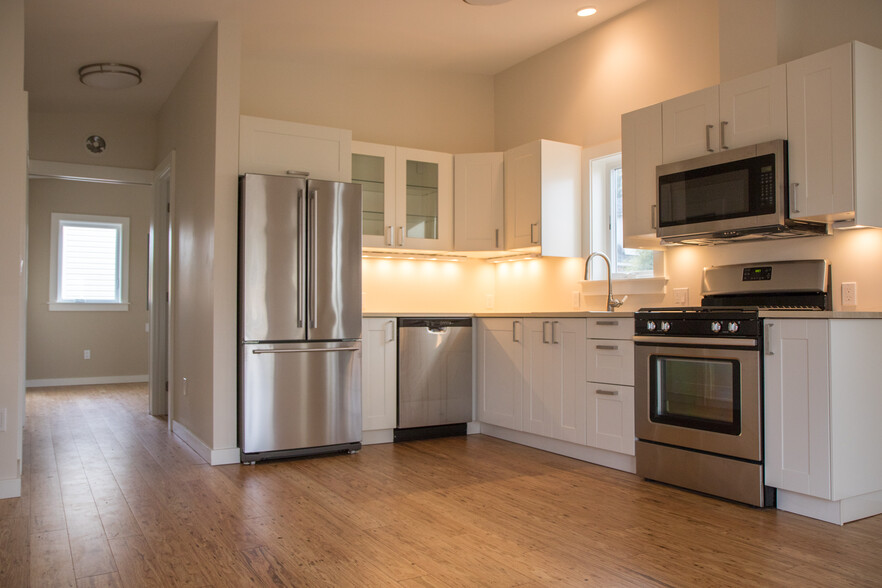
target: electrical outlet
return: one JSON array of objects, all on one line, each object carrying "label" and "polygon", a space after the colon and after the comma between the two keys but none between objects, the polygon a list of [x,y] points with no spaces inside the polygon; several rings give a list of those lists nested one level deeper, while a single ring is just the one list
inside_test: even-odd
[{"label": "electrical outlet", "polygon": [[88,349],[84,349],[83,354],[83,358],[84,360],[88,360],[91,359],[91,351]]},{"label": "electrical outlet", "polygon": [[485,304],[487,309],[492,309],[494,306],[494,295],[492,294],[487,294],[486,296],[486,300]]},{"label": "electrical outlet", "polygon": [[581,305],[581,296],[580,291],[572,291],[572,300],[573,308],[575,309],[579,309]]},{"label": "electrical outlet", "polygon": [[843,282],[841,285],[841,290],[842,306],[852,307],[857,305],[857,286],[856,282]]},{"label": "electrical outlet", "polygon": [[688,306],[689,300],[689,288],[673,288],[674,300],[674,304],[677,306]]}]

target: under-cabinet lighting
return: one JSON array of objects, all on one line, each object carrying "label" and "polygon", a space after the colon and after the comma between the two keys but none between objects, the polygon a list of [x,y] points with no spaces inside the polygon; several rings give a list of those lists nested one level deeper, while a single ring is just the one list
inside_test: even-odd
[{"label": "under-cabinet lighting", "polygon": [[459,262],[466,261],[466,257],[462,256],[443,254],[400,253],[396,252],[363,251],[362,258],[367,259],[406,260],[421,261],[438,261]]},{"label": "under-cabinet lighting", "polygon": [[518,255],[513,255],[497,257],[487,258],[484,260],[493,263],[497,263],[517,261],[522,261],[534,259],[536,257],[532,254],[522,254]]}]

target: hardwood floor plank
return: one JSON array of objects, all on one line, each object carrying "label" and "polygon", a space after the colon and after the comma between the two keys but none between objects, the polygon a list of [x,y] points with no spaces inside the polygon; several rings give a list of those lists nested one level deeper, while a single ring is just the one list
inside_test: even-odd
[{"label": "hardwood floor plank", "polygon": [[30,535],[30,569],[29,578],[31,586],[73,587],[76,585],[69,541],[66,530],[62,530]]},{"label": "hardwood floor plank", "polygon": [[118,573],[114,572],[114,573],[88,577],[86,578],[81,578],[77,580],[77,588],[124,588],[124,585]]},{"label": "hardwood floor plank", "polygon": [[28,585],[29,555],[28,519],[24,517],[0,519],[0,586],[24,586]]}]

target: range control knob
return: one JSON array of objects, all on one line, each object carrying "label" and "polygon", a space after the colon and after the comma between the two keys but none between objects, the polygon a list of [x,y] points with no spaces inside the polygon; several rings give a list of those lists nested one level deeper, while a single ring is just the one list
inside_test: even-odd
[{"label": "range control knob", "polygon": [[656,330],[656,324],[654,321],[650,320],[646,322],[646,329],[651,332]]},{"label": "range control knob", "polygon": [[670,330],[671,326],[670,322],[666,321],[661,321],[660,326],[660,330],[663,332],[667,332]]},{"label": "range control knob", "polygon": [[728,332],[733,334],[738,332],[739,328],[739,323],[734,321],[727,323],[727,330]]},{"label": "range control knob", "polygon": [[714,333],[718,333],[722,330],[722,326],[721,322],[717,321],[712,321],[710,327],[712,332]]}]

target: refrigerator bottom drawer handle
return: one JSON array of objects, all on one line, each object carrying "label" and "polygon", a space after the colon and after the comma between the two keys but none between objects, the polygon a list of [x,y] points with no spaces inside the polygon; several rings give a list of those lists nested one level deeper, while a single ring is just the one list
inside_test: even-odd
[{"label": "refrigerator bottom drawer handle", "polygon": [[359,351],[360,347],[339,347],[335,348],[300,349],[257,349],[252,351],[253,354],[265,354],[288,353],[299,353],[322,352],[351,351]]}]

